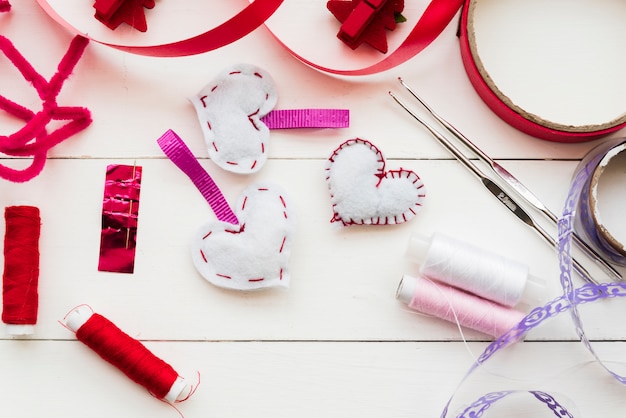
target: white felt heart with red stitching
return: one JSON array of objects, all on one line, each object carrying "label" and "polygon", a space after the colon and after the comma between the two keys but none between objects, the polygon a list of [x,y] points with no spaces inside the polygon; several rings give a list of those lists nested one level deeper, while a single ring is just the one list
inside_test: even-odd
[{"label": "white felt heart with red stitching", "polygon": [[344,225],[363,224],[370,224],[374,225],[403,223],[413,218],[421,208],[425,197],[425,187],[419,176],[413,171],[402,169],[385,171],[385,161],[379,149],[370,142],[357,138],[345,142],[333,152],[327,163],[326,169],[327,175],[326,179],[329,187],[334,215],[331,222],[340,222]]},{"label": "white felt heart with red stitching", "polygon": [[283,190],[275,184],[259,183],[250,186],[242,193],[236,207],[236,215],[239,221],[238,225],[217,221],[207,223],[198,229],[192,241],[192,258],[197,269],[204,278],[216,286],[240,290],[250,290],[271,287],[288,287],[290,278],[288,264],[295,228],[295,210]]},{"label": "white felt heart with red stitching", "polygon": [[278,96],[275,84],[269,73],[256,66],[248,64],[238,64],[223,71],[197,94],[189,99],[195,108],[205,140],[210,158],[220,167],[226,170],[241,174],[248,174],[258,171],[267,160],[268,145],[270,133],[268,127],[260,119],[269,113],[277,103]]}]

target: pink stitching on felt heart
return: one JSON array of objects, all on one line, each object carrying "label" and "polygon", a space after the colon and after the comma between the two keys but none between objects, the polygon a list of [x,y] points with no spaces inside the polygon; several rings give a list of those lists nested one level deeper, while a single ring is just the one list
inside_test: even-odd
[{"label": "pink stitching on felt heart", "polygon": [[240,221],[239,226],[223,222],[210,222],[199,228],[193,240],[192,255],[196,268],[205,279],[216,286],[241,290],[250,290],[278,286],[287,287],[289,283],[288,262],[291,244],[295,228],[295,217],[292,207],[285,196],[285,192],[275,185],[257,184],[248,187],[239,199],[237,217]]},{"label": "pink stitching on felt heart", "polygon": [[259,68],[248,64],[240,64],[224,72],[200,91],[197,96],[189,98],[196,110],[205,139],[210,157],[217,165],[226,170],[242,174],[252,173],[259,170],[267,158],[267,144],[269,140],[269,129],[261,119],[272,110],[278,100],[275,84],[270,75]]},{"label": "pink stitching on felt heart", "polygon": [[385,171],[385,160],[380,150],[370,142],[356,137],[345,142],[335,150],[327,161],[326,178],[331,196],[333,215],[331,222],[341,222],[344,226],[358,224],[378,225],[403,223],[413,218],[422,207],[425,196],[425,187],[420,177],[414,171],[403,169]]}]

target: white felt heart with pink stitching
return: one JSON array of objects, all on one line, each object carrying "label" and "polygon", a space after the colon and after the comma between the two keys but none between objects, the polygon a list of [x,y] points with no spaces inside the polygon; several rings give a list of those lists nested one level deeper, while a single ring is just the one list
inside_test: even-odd
[{"label": "white felt heart with pink stitching", "polygon": [[197,269],[204,278],[216,286],[240,290],[250,290],[271,287],[288,287],[290,278],[288,264],[295,228],[295,210],[283,190],[275,184],[259,183],[250,186],[242,193],[236,207],[236,215],[239,221],[238,225],[217,221],[207,223],[198,229],[192,241],[192,258]]},{"label": "white felt heart with pink stitching", "polygon": [[275,83],[269,74],[260,68],[249,64],[238,64],[223,71],[197,94],[189,99],[195,108],[205,140],[211,160],[223,169],[240,174],[248,174],[258,171],[266,161],[270,134],[269,129],[261,119],[270,112],[277,103],[278,95]]},{"label": "white felt heart with pink stitching", "polygon": [[345,142],[333,152],[327,163],[326,169],[327,175],[326,179],[329,187],[334,215],[331,222],[340,222],[344,225],[363,224],[370,224],[374,225],[403,223],[413,218],[421,208],[425,197],[425,187],[419,176],[413,171],[402,169],[385,171],[385,161],[380,150],[369,141],[357,138]]}]

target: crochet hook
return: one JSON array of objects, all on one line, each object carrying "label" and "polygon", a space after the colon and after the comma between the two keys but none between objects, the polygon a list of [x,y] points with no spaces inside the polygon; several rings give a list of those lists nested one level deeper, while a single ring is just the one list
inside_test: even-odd
[{"label": "crochet hook", "polygon": [[[453,144],[449,140],[433,127],[418,116],[402,101],[389,90],[389,95],[408,113],[417,121],[422,125],[460,162],[481,181],[481,182],[498,200],[501,203],[522,221],[536,232],[554,249],[558,251],[558,243],[539,225],[534,220],[517,202],[496,183],[485,175],[484,173]],[[588,272],[576,259],[572,259],[574,270],[585,280],[590,283],[599,284],[593,280]]]},{"label": "crochet hook", "polygon": [[[504,181],[525,201],[534,207],[539,211],[556,226],[558,225],[558,218],[544,203],[513,175],[490,157],[457,129],[437,113],[423,100],[416,94],[412,88],[405,83],[401,77],[397,78],[402,85],[440,124],[473,152],[481,160],[490,167],[495,174]],[[579,235],[574,232],[572,235],[575,245],[580,249],[604,271],[608,275],[619,281],[623,280],[621,274],[590,246],[581,239]]]}]

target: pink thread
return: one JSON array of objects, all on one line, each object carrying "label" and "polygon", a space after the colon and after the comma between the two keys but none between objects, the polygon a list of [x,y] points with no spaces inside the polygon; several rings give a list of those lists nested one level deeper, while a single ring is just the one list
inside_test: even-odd
[{"label": "pink thread", "polygon": [[[14,169],[0,164],[0,177],[15,182],[25,182],[37,176],[42,170],[45,164],[48,150],[62,141],[84,129],[91,124],[92,120],[89,110],[85,108],[59,106],[56,101],[58,95],[64,82],[69,76],[90,40],[78,35],[73,38],[67,51],[58,66],[57,73],[47,82],[19,52],[7,38],[0,35],[0,49],[13,64],[27,82],[33,85],[42,101],[42,109],[36,113],[0,95],[0,109],[13,116],[24,121],[26,125],[9,136],[0,136],[0,152],[8,156],[25,157],[33,157],[31,165],[21,170]],[[63,125],[49,133],[45,130],[50,121],[68,121]]]},{"label": "pink thread", "polygon": [[525,317],[524,313],[495,303],[450,286],[432,281],[421,277],[415,277],[405,276],[403,280],[413,280],[414,288],[413,295],[408,305],[411,309],[443,319],[447,321],[497,337],[501,335],[519,323]]},{"label": "pink thread", "polygon": [[11,5],[9,1],[7,0],[3,0],[5,1],[0,1],[0,12],[6,12],[10,11],[11,7]]}]

